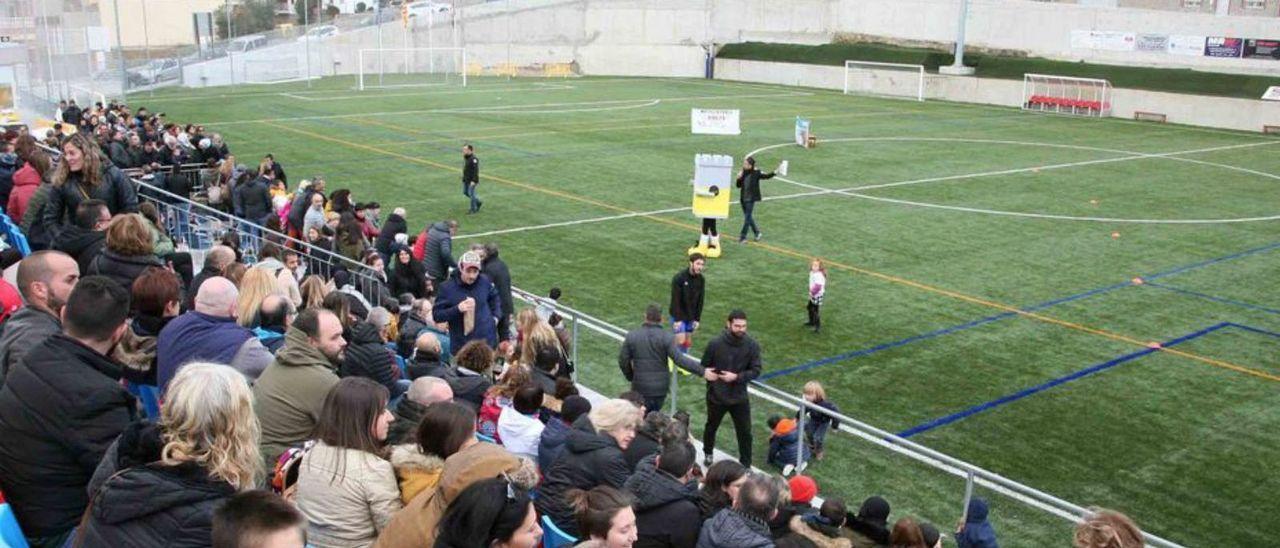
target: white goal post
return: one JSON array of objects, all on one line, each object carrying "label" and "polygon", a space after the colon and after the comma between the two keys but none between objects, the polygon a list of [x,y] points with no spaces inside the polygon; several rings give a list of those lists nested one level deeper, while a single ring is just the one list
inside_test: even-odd
[{"label": "white goal post", "polygon": [[1094,117],[1109,117],[1111,112],[1111,96],[1112,86],[1108,80],[1098,79],[1026,73],[1024,79],[1022,102],[1022,110]]},{"label": "white goal post", "polygon": [[845,60],[843,90],[845,94],[861,94],[912,99],[924,102],[925,74],[924,66],[919,64],[891,63],[853,60]]},{"label": "white goal post", "polygon": [[294,82],[306,80],[303,67],[296,56],[288,56],[277,58],[246,58],[243,62],[243,71],[242,82],[252,84],[265,84]]},{"label": "white goal post", "polygon": [[444,47],[426,47],[422,48],[375,48],[358,50],[358,90],[443,85],[467,85],[467,55],[464,48]]}]

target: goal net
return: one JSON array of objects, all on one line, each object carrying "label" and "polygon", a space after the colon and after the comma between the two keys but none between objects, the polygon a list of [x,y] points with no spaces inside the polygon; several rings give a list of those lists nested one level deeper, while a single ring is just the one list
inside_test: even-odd
[{"label": "goal net", "polygon": [[242,81],[246,83],[255,84],[284,83],[305,80],[304,68],[297,57],[289,56],[289,57],[265,59],[244,59],[243,64],[243,74]]},{"label": "goal net", "polygon": [[362,49],[359,53],[359,90],[387,88],[445,85],[466,85],[466,54],[463,48],[404,48],[400,49]]},{"label": "goal net", "polygon": [[1110,117],[1111,107],[1111,84],[1108,80],[1027,73],[1024,77],[1022,108],[1026,110],[1093,117]]},{"label": "goal net", "polygon": [[911,99],[919,101],[924,101],[925,74],[923,65],[847,60],[844,67],[844,93]]}]

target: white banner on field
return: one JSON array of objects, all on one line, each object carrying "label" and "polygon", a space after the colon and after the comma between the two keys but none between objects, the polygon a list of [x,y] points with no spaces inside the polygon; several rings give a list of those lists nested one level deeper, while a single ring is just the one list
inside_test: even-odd
[{"label": "white banner on field", "polygon": [[1202,35],[1170,35],[1168,45],[1168,53],[1175,55],[1180,55],[1200,57],[1204,56],[1206,37]]},{"label": "white banner on field", "polygon": [[1076,49],[1088,49],[1114,51],[1133,51],[1136,37],[1134,32],[1086,30],[1073,30],[1071,34],[1071,48]]},{"label": "white banner on field", "polygon": [[735,109],[703,109],[693,108],[691,112],[692,134],[733,135],[740,135],[740,111]]}]

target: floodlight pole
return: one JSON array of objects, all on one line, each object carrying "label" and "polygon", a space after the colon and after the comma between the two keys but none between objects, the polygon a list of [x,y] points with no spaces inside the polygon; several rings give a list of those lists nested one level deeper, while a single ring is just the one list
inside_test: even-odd
[{"label": "floodlight pole", "polygon": [[149,96],[154,96],[154,87],[159,83],[160,72],[155,67],[151,65],[151,59],[149,47],[148,21],[146,7],[146,0],[140,0],[143,23],[144,45],[144,55],[146,62],[146,66],[150,67],[155,73],[149,91]]},{"label": "floodlight pole", "polygon": [[311,83],[309,47],[310,40],[309,29],[309,0],[304,0],[304,37],[305,75],[307,88],[311,88]]},{"label": "floodlight pole", "polygon": [[959,0],[960,5],[959,10],[956,36],[954,61],[952,65],[944,67],[938,67],[941,74],[966,76],[974,74],[974,69],[964,65],[965,35],[968,11],[969,0]]}]

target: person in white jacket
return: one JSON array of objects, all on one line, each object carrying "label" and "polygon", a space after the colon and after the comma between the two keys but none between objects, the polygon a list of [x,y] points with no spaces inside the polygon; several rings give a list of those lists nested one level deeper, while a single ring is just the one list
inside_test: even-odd
[{"label": "person in white jacket", "polygon": [[820,311],[827,284],[825,269],[820,260],[814,258],[811,262],[811,269],[809,273],[808,290],[808,321],[804,326],[812,327],[814,332],[819,333],[821,324]]},{"label": "person in white jacket", "polygon": [[513,405],[503,409],[498,419],[498,433],[503,445],[508,451],[518,456],[527,457],[536,462],[538,455],[538,449],[544,425],[538,417],[543,400],[544,392],[538,384],[530,383],[518,389],[513,400]]},{"label": "person in white jacket", "polygon": [[386,410],[389,394],[385,387],[363,377],[350,377],[340,380],[327,394],[316,428],[316,440],[303,459],[300,469],[295,498],[299,510],[306,518],[309,545],[319,548],[350,548],[371,546],[396,512],[403,508],[394,468],[384,456],[384,444],[393,415]]}]

